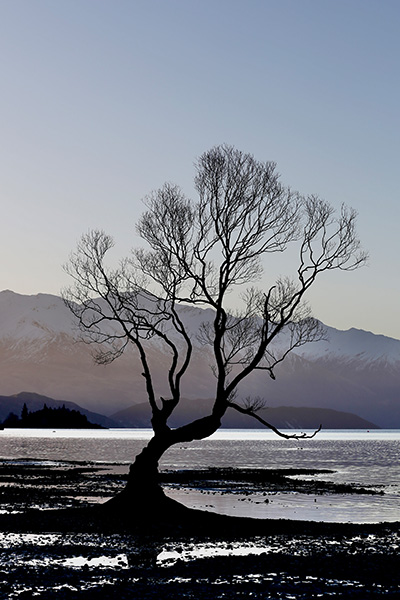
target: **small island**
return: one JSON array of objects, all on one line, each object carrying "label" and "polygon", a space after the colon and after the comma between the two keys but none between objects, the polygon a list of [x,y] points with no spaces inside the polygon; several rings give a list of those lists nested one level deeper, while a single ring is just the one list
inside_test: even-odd
[{"label": "small island", "polygon": [[32,412],[28,410],[26,403],[24,404],[19,418],[15,413],[11,412],[6,418],[0,426],[2,429],[9,428],[42,428],[65,429],[103,429],[102,425],[91,423],[84,414],[77,410],[66,408],[64,404],[62,407],[54,408],[48,407],[45,402],[42,409]]}]

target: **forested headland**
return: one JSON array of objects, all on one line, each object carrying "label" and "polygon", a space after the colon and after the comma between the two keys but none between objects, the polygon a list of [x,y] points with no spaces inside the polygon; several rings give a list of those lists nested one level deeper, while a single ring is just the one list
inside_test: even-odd
[{"label": "forested headland", "polygon": [[56,408],[48,407],[45,403],[42,409],[35,411],[29,411],[25,402],[20,417],[12,412],[7,417],[0,426],[3,428],[54,428],[58,429],[63,428],[104,428],[100,425],[91,423],[88,418],[77,410],[65,408],[65,405]]}]

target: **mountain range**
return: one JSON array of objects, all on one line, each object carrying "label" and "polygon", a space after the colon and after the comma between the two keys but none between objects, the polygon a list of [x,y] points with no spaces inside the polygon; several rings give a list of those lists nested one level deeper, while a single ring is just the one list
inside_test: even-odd
[{"label": "mountain range", "polygon": [[[53,295],[41,294],[31,296],[21,295],[8,290],[0,292],[0,395],[13,397],[25,390],[50,398],[57,398],[61,403],[72,402],[85,410],[106,415],[119,422],[121,413],[133,406],[145,403],[146,397],[140,364],[134,348],[128,350],[112,364],[99,366],[94,363],[91,354],[92,347],[77,340],[78,336],[73,317],[61,298]],[[400,428],[400,341],[395,339],[356,329],[341,331],[327,326],[325,340],[308,344],[292,352],[276,370],[276,381],[261,372],[253,372],[239,391],[238,398],[257,395],[266,399],[268,421],[276,407],[289,407],[311,409],[323,409],[352,413],[372,424],[385,428]],[[200,407],[202,403],[213,397],[215,380],[210,369],[210,349],[197,341],[196,332],[201,322],[212,319],[212,311],[194,307],[181,307],[181,315],[192,335],[194,347],[194,357],[182,391],[184,397],[192,401],[189,405]],[[149,341],[148,348],[150,359],[154,368],[154,381],[157,394],[166,395],[165,369],[169,359],[158,342]],[[286,422],[294,424],[296,420],[292,409],[292,419]]]},{"label": "mountain range", "polygon": [[[32,413],[42,410],[45,405],[49,408],[56,409],[65,408],[71,411],[77,411],[86,417],[92,423],[96,423],[107,428],[127,427],[132,428],[151,428],[151,413],[149,404],[145,402],[131,406],[108,417],[85,409],[73,402],[66,402],[28,392],[22,392],[12,396],[0,396],[0,423],[6,420],[12,412],[16,417],[21,417],[24,405]],[[325,429],[378,429],[378,426],[351,413],[336,410],[302,407],[278,407],[276,408],[262,409],[259,414],[279,429],[315,429],[318,423],[323,424]],[[194,419],[199,418],[210,412],[212,405],[212,399],[205,399],[190,400],[183,398],[181,402],[169,420],[170,426],[177,427],[187,423]],[[233,429],[243,429],[254,428],[254,419],[233,411],[228,411],[222,420],[222,427]]]},{"label": "mountain range", "polygon": [[[315,429],[321,424],[326,429],[379,429],[377,425],[352,413],[324,408],[317,408],[285,406],[262,408],[258,414],[279,429],[293,429],[297,430],[308,429]],[[202,399],[190,400],[183,398],[169,420],[170,426],[177,427],[185,424],[196,418],[200,418],[211,411],[212,405],[212,399]],[[112,415],[112,419],[121,427],[150,427],[151,412],[148,402],[129,407]],[[257,422],[249,416],[241,414],[234,410],[228,410],[222,420],[222,427],[233,429],[248,429],[257,427]]]}]

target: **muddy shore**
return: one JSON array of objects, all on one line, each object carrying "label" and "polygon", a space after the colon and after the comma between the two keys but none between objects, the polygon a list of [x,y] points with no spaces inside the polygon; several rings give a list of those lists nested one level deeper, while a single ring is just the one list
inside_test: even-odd
[{"label": "muddy shore", "polygon": [[[117,515],[104,517],[102,502],[124,486],[125,476],[114,469],[84,463],[42,464],[26,461],[20,463],[3,461],[0,465],[0,598],[101,598],[226,598],[272,598],[303,599],[323,597],[350,598],[400,597],[400,523],[365,524],[319,523],[308,521],[269,520],[226,517],[200,511],[189,511],[190,518],[180,523],[155,522],[144,525],[136,514],[129,523]],[[369,494],[373,490],[350,487],[335,490],[332,485],[313,479],[311,472],[297,473],[262,471],[213,470],[163,473],[164,485],[195,486],[230,486],[237,481],[247,489],[288,489],[294,485],[322,494]]]}]

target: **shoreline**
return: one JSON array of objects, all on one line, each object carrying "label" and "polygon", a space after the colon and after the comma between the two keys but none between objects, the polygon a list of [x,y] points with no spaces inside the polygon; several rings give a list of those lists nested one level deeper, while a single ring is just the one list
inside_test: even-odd
[{"label": "shoreline", "polygon": [[[400,523],[357,524],[349,523],[329,523],[280,519],[275,520],[234,517],[186,508],[170,521],[153,516],[147,521],[143,516],[114,513],[102,505],[79,500],[78,494],[92,494],[116,491],[124,484],[124,476],[85,462],[65,463],[61,466],[14,464],[0,464],[0,489],[3,507],[19,506],[21,513],[0,515],[0,597],[11,599],[36,595],[42,599],[89,599],[106,597],[121,600],[136,598],[196,599],[201,600],[248,597],[258,600],[285,598],[307,600],[325,595],[366,600],[377,597],[396,598],[400,597]],[[203,481],[211,474],[200,470],[174,475],[192,485],[195,476]],[[284,486],[293,481],[278,469],[271,478]],[[266,472],[262,469],[255,484],[265,485]],[[241,475],[236,470],[229,473],[232,478]],[[228,481],[226,472],[218,484]]]},{"label": "shoreline", "polygon": [[[380,487],[338,483],[331,480],[335,471],[331,469],[301,468],[264,469],[256,468],[204,468],[195,469],[165,470],[160,472],[160,482],[167,496],[178,501],[187,507],[215,514],[261,520],[283,520],[370,524],[397,521],[395,509],[390,514],[390,518],[385,519],[385,507],[388,502],[397,506],[397,496],[392,498]],[[88,507],[102,504],[113,497],[124,488],[127,478],[127,465],[114,463],[95,463],[87,461],[41,461],[30,459],[0,461],[0,476],[1,512],[5,515],[13,512],[21,514],[29,509],[55,509]]]},{"label": "shoreline", "polygon": [[[134,525],[134,520],[126,527],[108,514],[105,524],[103,513],[106,502],[124,488],[127,478],[124,465],[115,463],[93,463],[86,461],[68,461],[58,462],[23,459],[0,461],[0,531],[35,531],[79,531],[89,531],[106,530],[140,532],[144,528]],[[171,502],[175,504],[174,492],[196,493],[201,496],[215,498],[216,493],[229,499],[234,497],[249,500],[256,494],[262,494],[266,504],[270,502],[268,494],[301,494],[315,500],[325,497],[331,499],[346,494],[349,498],[370,497],[381,497],[384,491],[352,484],[336,484],[317,477],[335,472],[327,469],[265,469],[210,468],[202,469],[167,470],[160,472],[160,482]],[[301,532],[322,535],[336,531],[360,532],[399,531],[400,515],[398,520],[366,522],[332,521],[272,517],[254,518],[251,514],[237,515],[202,509],[179,502],[183,509],[192,516],[193,522],[200,523],[206,535],[210,535],[209,527],[212,531],[222,530],[226,536],[231,528],[237,535],[276,533]],[[158,518],[157,527],[168,532],[169,526]],[[199,527],[190,528],[188,517],[184,526],[198,534]],[[250,507],[246,503],[244,513]]]}]

